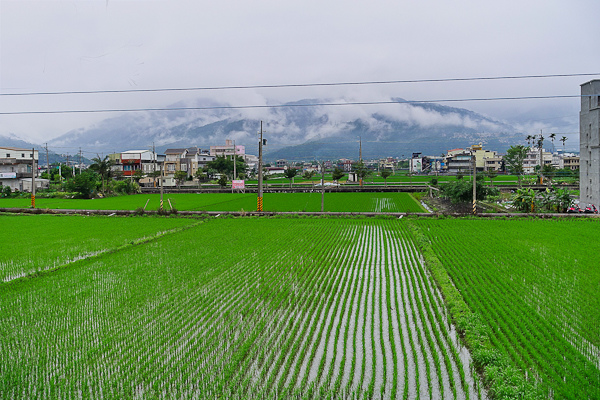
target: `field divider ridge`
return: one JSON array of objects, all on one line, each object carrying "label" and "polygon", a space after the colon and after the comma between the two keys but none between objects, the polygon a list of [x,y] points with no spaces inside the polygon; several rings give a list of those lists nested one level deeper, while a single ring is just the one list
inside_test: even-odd
[{"label": "field divider ridge", "polygon": [[31,279],[46,275],[68,267],[74,264],[90,260],[101,257],[105,255],[116,253],[127,248],[140,245],[151,242],[157,239],[167,235],[180,232],[195,227],[204,222],[203,220],[181,227],[173,228],[168,230],[160,231],[150,237],[146,236],[132,240],[127,243],[115,247],[97,251],[81,256],[77,257],[62,264],[58,265],[31,273],[6,281],[0,281],[0,286],[14,283],[29,279]]}]

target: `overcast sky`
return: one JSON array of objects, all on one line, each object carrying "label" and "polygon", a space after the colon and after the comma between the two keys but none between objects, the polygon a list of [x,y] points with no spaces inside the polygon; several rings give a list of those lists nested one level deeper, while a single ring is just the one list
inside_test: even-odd
[{"label": "overcast sky", "polygon": [[[117,1],[1,1],[0,6],[0,93],[203,87],[217,86],[480,77],[600,72],[600,53],[597,39],[600,4],[597,0],[555,1],[544,0],[460,1],[395,0],[345,1],[314,0],[244,1]],[[311,98],[346,99],[356,101],[379,101],[395,97],[416,100],[558,95],[579,95],[579,85],[595,77],[407,84],[315,88],[277,89],[54,96],[0,96],[0,112],[15,111],[159,107],[196,98],[210,98],[236,105],[267,104]],[[538,133],[540,128],[557,132],[576,132],[578,128],[579,99],[450,103],[446,105],[467,108],[496,119],[519,123],[527,133]],[[108,114],[77,114],[0,116],[0,134],[13,134],[41,142],[116,114]]]}]

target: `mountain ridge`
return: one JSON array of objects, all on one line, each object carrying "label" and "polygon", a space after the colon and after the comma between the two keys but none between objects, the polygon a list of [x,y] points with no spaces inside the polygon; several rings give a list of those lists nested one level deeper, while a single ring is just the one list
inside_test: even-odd
[{"label": "mountain ridge", "polygon": [[451,107],[433,103],[412,103],[397,96],[389,100],[395,104],[375,105],[352,105],[327,106],[322,104],[340,104],[353,102],[345,99],[303,99],[272,108],[248,109],[234,109],[210,99],[197,99],[191,102],[178,102],[166,108],[195,107],[215,108],[198,111],[180,109],[167,112],[151,111],[120,115],[103,120],[89,127],[75,129],[47,142],[50,147],[76,147],[99,155],[134,149],[151,149],[153,144],[160,153],[169,148],[196,146],[207,148],[211,145],[222,145],[227,138],[245,146],[250,154],[258,154],[258,132],[262,119],[267,141],[265,160],[283,158],[291,160],[352,158],[358,156],[358,140],[362,139],[363,158],[408,157],[413,151],[435,156],[449,149],[482,142],[488,149],[502,151],[521,138],[511,125],[492,119],[467,109]]}]

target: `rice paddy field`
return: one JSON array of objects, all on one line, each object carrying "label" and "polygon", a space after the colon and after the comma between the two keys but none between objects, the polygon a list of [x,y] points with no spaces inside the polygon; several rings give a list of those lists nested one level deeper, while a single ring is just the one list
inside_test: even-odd
[{"label": "rice paddy field", "polygon": [[488,326],[493,345],[503,353],[509,355],[516,366],[538,381],[541,390],[548,398],[563,399],[600,399],[600,265],[597,258],[600,253],[600,225],[597,220],[518,220],[417,220],[417,224],[430,241],[435,252],[472,311],[482,315]]},{"label": "rice paddy field", "polygon": [[[410,193],[339,193],[331,192],[325,194],[325,212],[427,212]],[[181,211],[255,211],[257,206],[257,194],[229,193],[200,193],[198,194],[164,194],[164,207],[169,209],[168,199],[173,207]],[[36,198],[36,208],[63,209],[132,210],[145,207],[149,210],[158,210],[160,203],[160,194],[141,194],[137,195],[86,200],[76,199]],[[321,192],[311,193],[264,193],[263,211],[316,212],[321,211]],[[32,204],[29,198],[7,198],[0,200],[0,208],[28,208]]]},{"label": "rice paddy field", "polygon": [[[456,399],[509,398],[487,390],[488,370],[482,379],[454,324],[445,299],[423,258],[416,234],[424,236],[471,310],[482,317],[495,351],[509,358],[537,391],[526,398],[571,399],[600,399],[599,307],[600,271],[596,260],[600,245],[591,240],[600,230],[597,220],[517,220],[380,218],[222,218],[189,219],[144,217],[91,217],[0,214],[0,223],[11,228],[19,226],[23,232],[9,245],[13,257],[25,265],[19,275],[0,282],[0,399],[224,398]],[[79,240],[61,246],[60,239],[79,231]],[[27,236],[31,234],[43,243],[31,249]],[[0,269],[9,268],[11,256],[0,258]],[[61,260],[59,268],[44,268],[55,258]],[[53,235],[37,234],[47,226]],[[560,245],[568,235],[569,246]]]}]

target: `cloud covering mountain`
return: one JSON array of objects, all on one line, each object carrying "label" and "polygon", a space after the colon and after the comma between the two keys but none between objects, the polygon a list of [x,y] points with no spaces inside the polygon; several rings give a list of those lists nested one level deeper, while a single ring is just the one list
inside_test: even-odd
[{"label": "cloud covering mountain", "polygon": [[51,147],[80,147],[86,151],[102,154],[133,149],[148,149],[154,144],[159,151],[172,147],[198,146],[202,148],[221,144],[230,139],[247,146],[247,153],[257,153],[257,134],[262,120],[268,144],[265,150],[266,158],[280,158],[297,159],[357,157],[359,136],[363,142],[363,157],[405,156],[414,151],[420,151],[429,154],[438,154],[451,148],[482,142],[498,150],[503,150],[516,140],[514,127],[468,110],[427,103],[410,103],[394,97],[391,104],[350,104],[353,100],[337,99],[308,99],[273,107],[241,109],[227,108],[226,104],[203,99],[185,103],[176,103],[169,107],[173,111],[149,111],[125,114],[104,120],[89,127],[73,130],[48,142]]}]

